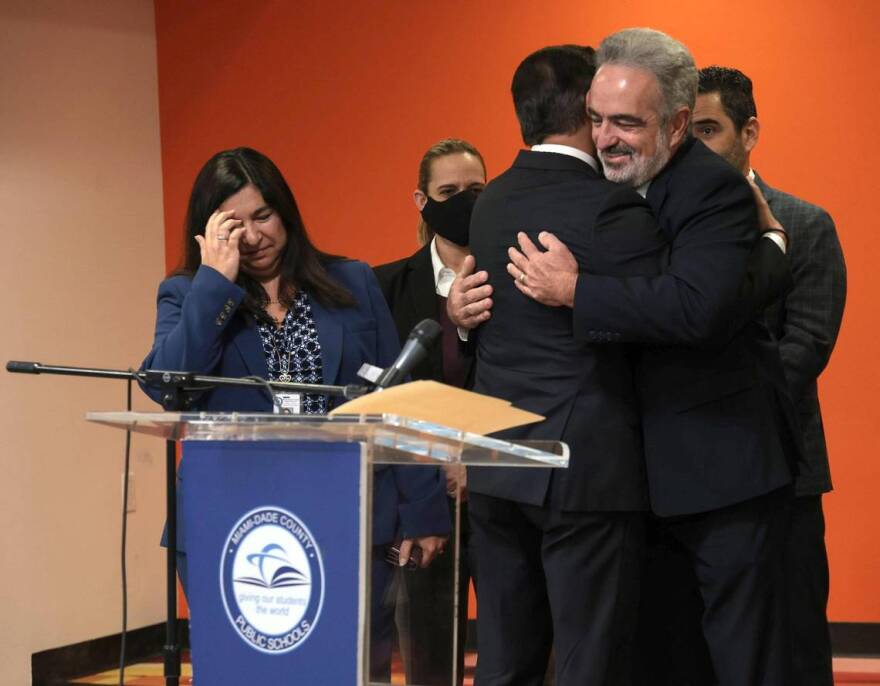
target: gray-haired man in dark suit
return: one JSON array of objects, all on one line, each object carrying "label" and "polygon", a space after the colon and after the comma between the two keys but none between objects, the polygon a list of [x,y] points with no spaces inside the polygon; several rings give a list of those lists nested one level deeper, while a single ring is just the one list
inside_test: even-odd
[{"label": "gray-haired man in dark suit", "polygon": [[800,686],[833,686],[830,640],[826,615],[829,586],[821,495],[831,490],[830,472],[816,382],[829,360],[841,324],[846,292],[846,271],[841,248],[832,219],[825,210],[767,185],[750,167],[750,153],[757,142],[760,129],[750,79],[736,69],[713,66],[700,70],[699,91],[693,118],[693,134],[749,177],[759,188],[774,215],[788,233],[790,244],[788,252],[794,284],[787,296],[770,307],[766,313],[768,326],[779,339],[786,378],[801,421],[805,448],[796,481],[796,499],[792,514],[792,527],[788,543],[787,575],[790,590],[789,601],[792,623],[794,682]]}]

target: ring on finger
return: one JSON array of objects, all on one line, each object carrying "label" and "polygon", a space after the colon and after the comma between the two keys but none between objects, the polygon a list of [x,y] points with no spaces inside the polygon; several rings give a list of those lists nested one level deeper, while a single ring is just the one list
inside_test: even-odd
[{"label": "ring on finger", "polygon": [[519,280],[521,284],[525,285],[526,281],[526,274],[522,271],[519,276]]},{"label": "ring on finger", "polygon": [[228,240],[228,235],[226,234],[219,234],[216,236],[217,240],[224,241]]}]

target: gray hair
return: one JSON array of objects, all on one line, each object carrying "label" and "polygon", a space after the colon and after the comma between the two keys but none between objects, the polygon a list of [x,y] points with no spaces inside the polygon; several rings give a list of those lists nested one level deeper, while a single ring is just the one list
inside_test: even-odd
[{"label": "gray hair", "polygon": [[680,107],[687,107],[693,112],[697,92],[698,72],[693,58],[686,46],[662,32],[647,28],[631,28],[616,32],[603,40],[596,54],[597,69],[607,63],[632,67],[646,71],[654,75],[658,83],[662,100],[661,116],[666,124]]}]

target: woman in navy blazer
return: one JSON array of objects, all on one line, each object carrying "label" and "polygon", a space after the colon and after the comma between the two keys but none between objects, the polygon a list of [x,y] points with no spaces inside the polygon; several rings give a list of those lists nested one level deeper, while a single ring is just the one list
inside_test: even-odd
[{"label": "woman in navy blazer", "polygon": [[[199,374],[234,377],[257,376],[268,379],[339,385],[358,382],[356,372],[364,362],[387,368],[400,351],[396,329],[372,271],[366,264],[321,253],[309,240],[291,190],[275,165],[263,154],[245,147],[216,153],[200,171],[190,197],[186,222],[187,240],[183,267],[159,286],[157,320],[153,347],[141,368],[188,371]],[[423,567],[441,550],[450,527],[444,481],[436,469],[379,466],[375,468],[373,500],[373,547],[380,548],[396,539],[415,540],[422,549]],[[373,575],[373,673],[382,674],[390,664],[390,608],[379,591],[390,581],[391,567],[374,554]],[[194,410],[272,412],[272,404],[264,391],[217,387],[195,398]],[[302,413],[322,413],[331,408],[335,399],[310,394],[289,399]],[[186,532],[179,528],[178,572],[186,585]],[[185,498],[186,460],[179,465],[179,499]],[[158,402],[160,392],[144,389]]]}]

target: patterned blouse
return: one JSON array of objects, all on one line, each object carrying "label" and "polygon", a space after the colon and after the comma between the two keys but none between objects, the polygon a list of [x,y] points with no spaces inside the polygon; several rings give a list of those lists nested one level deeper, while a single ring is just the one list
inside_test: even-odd
[{"label": "patterned blouse", "polygon": [[[270,381],[290,381],[299,383],[318,384],[323,383],[323,374],[320,343],[310,304],[306,293],[298,292],[284,319],[282,326],[277,327],[269,323],[260,323],[258,327],[264,353],[266,357]],[[325,414],[328,410],[328,396],[317,394],[302,394],[301,414]]]}]

